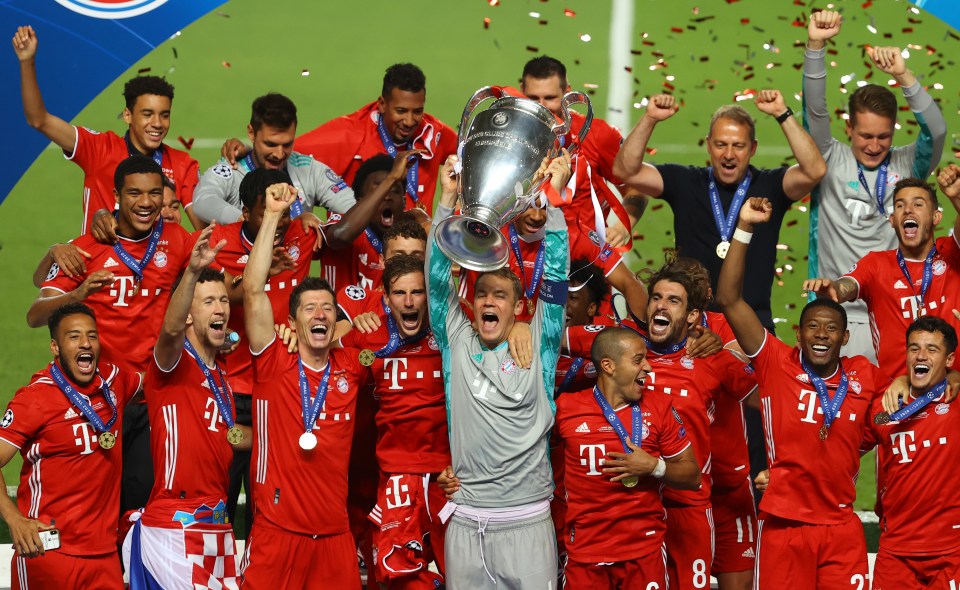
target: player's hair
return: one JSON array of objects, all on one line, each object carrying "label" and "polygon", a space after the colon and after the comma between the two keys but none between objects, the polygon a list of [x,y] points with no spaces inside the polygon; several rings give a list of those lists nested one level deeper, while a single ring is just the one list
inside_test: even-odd
[{"label": "player's hair", "polygon": [[568,85],[566,68],[563,63],[552,57],[546,55],[542,55],[528,61],[525,65],[522,73],[521,80],[528,77],[535,79],[541,80],[549,78],[555,75],[559,77],[561,89],[565,89]]},{"label": "player's hair", "polygon": [[156,174],[162,179],[164,175],[161,166],[155,162],[152,158],[138,154],[125,159],[118,164],[114,174],[114,187],[118,193],[121,193],[127,176],[135,174]]},{"label": "player's hair", "polygon": [[917,332],[940,333],[944,341],[947,354],[951,354],[956,351],[958,344],[958,337],[956,331],[950,324],[940,317],[924,315],[914,321],[908,328],[906,332],[906,339],[908,346],[910,337],[913,333]]},{"label": "player's hair", "polygon": [[627,348],[628,344],[635,339],[641,339],[640,334],[633,330],[628,328],[618,327],[607,327],[600,331],[597,335],[591,347],[590,354],[591,359],[598,368],[601,362],[605,357],[615,361],[619,359]]},{"label": "player's hair", "polygon": [[389,241],[396,238],[402,238],[419,240],[425,242],[427,241],[427,235],[422,225],[418,222],[408,213],[404,213],[399,216],[391,227],[389,227],[384,233],[383,237],[384,249]]},{"label": "player's hair", "polygon": [[255,99],[252,104],[250,125],[255,132],[265,125],[272,128],[285,130],[292,126],[297,124],[297,110],[292,100],[282,94],[271,92]]},{"label": "player's hair", "polygon": [[610,293],[609,286],[602,270],[587,259],[583,258],[578,258],[571,262],[571,271],[568,278],[569,286],[585,285],[581,288],[589,294],[589,301],[599,306]]},{"label": "player's hair", "polygon": [[690,275],[699,285],[707,295],[705,301],[703,310],[710,302],[712,298],[711,295],[712,289],[710,277],[708,269],[699,261],[693,258],[675,256],[672,260],[672,264]]},{"label": "player's hair", "polygon": [[385,264],[384,272],[382,276],[382,283],[384,292],[389,295],[392,289],[392,285],[394,281],[406,275],[415,273],[424,274],[424,260],[416,256],[403,254],[391,257]]},{"label": "player's hair", "polygon": [[72,302],[57,307],[52,313],[48,319],[48,326],[51,338],[55,338],[57,329],[62,321],[69,316],[80,314],[90,316],[96,323],[96,318],[93,310],[87,305],[81,302]]},{"label": "player's hair", "polygon": [[848,113],[850,125],[855,127],[857,115],[861,113],[872,113],[889,119],[895,124],[898,110],[896,97],[893,92],[882,86],[875,84],[868,84],[856,89],[850,96],[848,103]]},{"label": "player's hair", "polygon": [[908,188],[919,188],[924,190],[929,197],[933,206],[935,212],[939,207],[939,203],[936,190],[934,186],[920,179],[912,177],[908,177],[898,181],[894,187],[893,196],[894,202],[899,191]]},{"label": "player's hair", "polygon": [[482,278],[486,276],[494,276],[509,281],[512,287],[515,298],[515,302],[521,299],[523,292],[519,277],[507,266],[493,271],[479,273],[474,284],[474,291],[476,294],[477,286]]},{"label": "player's hair", "polygon": [[[168,189],[172,190],[176,192],[176,186],[175,182],[164,174],[161,180],[164,189]],[[179,201],[179,196],[178,199]]]},{"label": "player's hair", "polygon": [[683,257],[676,257],[665,264],[650,277],[648,284],[648,297],[652,297],[654,288],[659,281],[667,281],[679,284],[685,289],[687,296],[687,313],[695,309],[703,311],[707,303],[708,292],[706,287],[695,275],[687,270],[694,265],[689,261],[683,260]]},{"label": "player's hair", "polygon": [[377,154],[362,162],[356,173],[352,186],[355,197],[360,200],[364,195],[362,190],[364,184],[370,175],[377,172],[385,172],[389,173],[393,168],[394,158],[386,154]]},{"label": "player's hair", "polygon": [[819,307],[826,307],[833,310],[839,314],[841,318],[841,329],[845,331],[847,328],[847,314],[843,306],[829,298],[818,298],[806,304],[802,310],[800,316],[800,325],[802,326],[805,315]]},{"label": "player's hair", "polygon": [[425,76],[422,70],[417,66],[411,63],[401,63],[392,65],[386,69],[383,79],[381,95],[384,99],[389,98],[391,93],[394,88],[404,91],[414,93],[425,92],[426,82]]},{"label": "player's hair", "polygon": [[336,307],[336,293],[327,281],[321,278],[308,276],[294,288],[289,297],[289,315],[295,317],[299,306],[302,294],[309,291],[328,291],[332,296]]},{"label": "player's hair", "polygon": [[174,97],[174,87],[164,79],[157,76],[138,76],[127,81],[124,87],[123,94],[127,109],[133,109],[139,96],[146,95],[155,95],[167,97],[172,101]]},{"label": "player's hair", "polygon": [[208,282],[215,282],[224,283],[224,277],[223,273],[210,267],[207,267],[202,269],[199,275],[198,275],[196,283],[200,284]]},{"label": "player's hair", "polygon": [[278,183],[293,184],[287,172],[283,170],[277,170],[260,167],[250,172],[245,175],[240,184],[239,191],[239,196],[242,204],[248,211],[252,211],[260,201],[264,200],[266,189],[270,186]]},{"label": "player's hair", "polygon": [[744,109],[738,105],[724,105],[717,109],[711,118],[708,137],[712,135],[714,124],[720,119],[729,119],[739,124],[747,126],[749,131],[749,137],[751,142],[756,141],[755,122],[751,115]]}]

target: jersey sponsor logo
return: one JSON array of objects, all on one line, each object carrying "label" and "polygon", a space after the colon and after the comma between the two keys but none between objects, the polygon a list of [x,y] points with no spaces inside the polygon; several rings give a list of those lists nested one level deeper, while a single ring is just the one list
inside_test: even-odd
[{"label": "jersey sponsor logo", "polygon": [[57,263],[53,263],[50,268],[46,276],[46,281],[50,281],[54,279],[58,276],[59,272],[59,266]]},{"label": "jersey sponsor logo", "polygon": [[752,558],[755,558],[755,554],[753,548],[749,547],[742,553],[742,557],[754,559]]},{"label": "jersey sponsor logo", "polygon": [[77,418],[79,415],[73,407],[69,408],[71,409],[68,409],[64,416],[64,420],[68,420],[70,419]]},{"label": "jersey sponsor logo", "polygon": [[342,376],[340,376],[337,381],[337,388],[339,392],[345,394],[349,388],[349,384],[346,378]]},{"label": "jersey sponsor logo", "polygon": [[298,261],[300,254],[300,250],[297,245],[293,245],[286,251],[294,262]]},{"label": "jersey sponsor logo", "polygon": [[606,455],[605,444],[586,444],[580,446],[579,450],[580,460],[580,465],[588,468],[585,475],[592,476],[598,476],[603,475],[601,469]]},{"label": "jersey sponsor logo", "polygon": [[796,376],[796,380],[801,382],[804,383],[809,383],[809,378],[807,374],[803,373],[804,374],[799,374]]},{"label": "jersey sponsor logo", "polygon": [[590,430],[588,425],[585,421],[579,425],[575,430],[576,433],[590,433]]},{"label": "jersey sponsor logo", "polygon": [[947,264],[944,260],[938,259],[933,262],[932,267],[933,274],[939,276],[943,275],[947,269]]},{"label": "jersey sponsor logo", "polygon": [[668,366],[672,366],[674,363],[672,358],[660,357],[653,358],[648,358],[648,361],[652,364],[658,364]]},{"label": "jersey sponsor logo", "polygon": [[943,403],[939,403],[935,408],[935,413],[938,415],[943,415],[950,411],[949,404]]},{"label": "jersey sponsor logo", "polygon": [[233,170],[229,164],[222,162],[214,166],[212,170],[213,173],[225,179],[230,179],[233,174]]},{"label": "jersey sponsor logo", "polygon": [[0,420],[0,427],[4,428],[8,428],[12,424],[14,420],[14,414],[12,410],[8,409]]},{"label": "jersey sponsor logo", "polygon": [[366,293],[364,289],[358,286],[354,285],[348,285],[345,289],[345,293],[350,300],[358,301],[362,300],[366,298]]},{"label": "jersey sponsor logo", "polygon": [[112,257],[108,257],[108,259],[104,262],[103,267],[104,269],[119,266],[119,263]]},{"label": "jersey sponsor logo", "polygon": [[909,289],[910,287],[901,279],[896,281],[894,285],[894,289]]},{"label": "jersey sponsor logo", "polygon": [[428,337],[427,345],[430,350],[437,351],[439,350],[439,346],[433,334]]},{"label": "jersey sponsor logo", "polygon": [[166,3],[169,0],[56,0],[57,3],[71,11],[89,17],[112,20],[129,18],[141,15],[152,11]]},{"label": "jersey sponsor logo", "polygon": [[588,332],[594,333],[602,331],[605,327],[602,325],[590,324],[592,325],[586,325],[583,329]]},{"label": "jersey sponsor logo", "polygon": [[597,377],[597,372],[595,364],[591,361],[589,361],[584,364],[584,372],[585,376],[591,379]]},{"label": "jersey sponsor logo", "polygon": [[694,370],[694,358],[684,355],[680,360],[680,365],[686,369],[690,370]]},{"label": "jersey sponsor logo", "polygon": [[153,261],[155,265],[159,268],[164,268],[168,262],[168,258],[166,253],[162,251],[157,251],[154,256]]},{"label": "jersey sponsor logo", "polygon": [[517,364],[513,359],[509,357],[503,361],[500,367],[500,371],[505,374],[510,374],[514,373],[517,369]]}]

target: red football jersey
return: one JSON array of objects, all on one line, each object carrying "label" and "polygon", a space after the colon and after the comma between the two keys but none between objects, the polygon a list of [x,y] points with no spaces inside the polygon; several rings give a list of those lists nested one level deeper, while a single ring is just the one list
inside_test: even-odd
[{"label": "red football jersey", "polygon": [[[555,383],[557,388],[556,395],[572,392],[580,391],[594,386],[597,380],[597,370],[595,365],[588,357],[580,357],[582,360],[578,370],[571,372],[575,369],[574,364],[577,357],[573,357],[566,355],[560,355],[558,358]],[[564,381],[569,376],[571,380],[564,386]]]},{"label": "red football jersey", "polygon": [[383,293],[381,287],[371,290],[364,289],[356,285],[351,284],[340,288],[337,292],[336,300],[339,308],[343,313],[348,321],[352,322],[360,314],[369,312],[380,313],[384,312],[383,305]]},{"label": "red football jersey", "polygon": [[[654,477],[641,478],[637,486],[629,489],[602,472],[602,461],[609,452],[623,452],[623,447],[618,436],[607,421],[595,399],[592,388],[558,397],[554,436],[559,438],[559,448],[555,451],[564,458],[564,480],[566,491],[568,537],[564,540],[571,559],[580,562],[616,562],[632,560],[661,549],[666,528],[666,516],[661,499],[662,483]],[[656,457],[670,458],[684,451],[690,443],[668,397],[656,395],[644,395],[640,403],[642,412],[643,434],[640,446],[646,452]],[[615,410],[628,435],[632,436],[632,408],[628,405]]]},{"label": "red football jersey", "polygon": [[[613,164],[623,139],[619,131],[601,119],[594,118],[586,138],[573,162],[573,174],[567,188],[575,188],[573,200],[562,208],[569,227],[579,229],[571,233],[581,233],[596,229],[595,213],[592,193],[595,194],[602,210],[604,222],[610,209],[608,201],[616,198],[606,183],[607,179],[615,185],[621,184],[620,180],[613,172]],[[571,112],[572,117],[571,134],[575,136],[582,128],[586,118],[579,113]]]},{"label": "red football jersey", "polygon": [[871,407],[861,451],[867,451],[877,445],[882,488],[878,490],[878,499],[882,504],[880,548],[896,555],[942,555],[955,553],[960,544],[960,494],[952,493],[957,481],[950,475],[954,471],[960,438],[960,408],[944,403],[941,396],[916,414],[901,422],[892,422],[881,426],[874,424],[872,417],[883,410],[882,401],[878,398]]},{"label": "red football jersey", "polygon": [[[880,367],[890,379],[906,374],[904,347],[906,329],[920,314],[940,317],[960,331],[960,322],[954,317],[952,310],[960,307],[960,278],[956,275],[960,267],[960,250],[954,237],[946,236],[936,239],[937,254],[932,265],[932,280],[925,297],[923,308],[919,308],[917,297],[920,293],[923,274],[924,261],[905,260],[913,285],[909,285],[899,266],[895,250],[869,252],[844,276],[857,282],[859,289],[859,298],[867,303],[874,345]],[[954,362],[954,368],[960,368],[960,358]]]},{"label": "red football jersey", "polygon": [[[378,437],[376,454],[381,471],[388,473],[437,473],[451,463],[447,422],[445,390],[442,379],[440,350],[431,333],[418,342],[402,347],[386,358],[376,358],[369,368],[380,404],[376,417]],[[348,349],[368,349],[375,352],[387,345],[389,335],[385,318],[381,313],[382,326],[376,332],[364,335],[354,329],[340,341]]]},{"label": "red football jersey", "polygon": [[[821,441],[819,434],[824,419],[815,388],[802,368],[798,348],[789,346],[768,333],[762,347],[751,359],[758,380],[770,475],[769,485],[760,503],[760,509],[782,518],[814,524],[839,524],[848,521],[856,495],[855,482],[860,466],[859,448],[867,421],[872,419],[868,411],[875,397],[882,394],[890,381],[863,356],[843,357],[840,362],[849,379],[848,393],[830,429],[826,440]],[[832,397],[841,378],[838,371],[825,381]]]},{"label": "red football jersey", "polygon": [[[739,485],[750,472],[750,465],[743,405],[739,403],[716,404],[713,421],[710,428],[712,451],[712,465],[711,478],[715,486],[728,487]],[[705,312],[708,328],[717,334],[725,346],[736,341],[736,337],[722,313]]]},{"label": "red football jersey", "polygon": [[[294,147],[297,152],[307,154],[324,163],[351,185],[361,163],[374,155],[387,153],[378,133],[377,126],[379,115],[376,100],[353,113],[335,118],[297,138]],[[433,116],[425,113],[420,126],[414,133],[413,148],[426,150],[419,158],[417,184],[419,206],[431,215],[439,170],[449,155],[457,153],[457,133]],[[415,205],[409,193],[407,199],[407,209]],[[407,147],[397,147],[401,151]]]},{"label": "red football jersey", "polygon": [[[323,269],[323,277],[335,290],[348,285],[356,285],[367,290],[381,286],[384,264],[381,253],[373,245],[364,231],[354,241],[351,247],[337,250],[325,247],[322,253]],[[331,226],[340,222],[342,215],[332,213],[324,227]],[[381,249],[383,243],[380,238]]]},{"label": "red football jersey", "polygon": [[[226,438],[227,426],[205,376],[190,353],[183,351],[177,365],[168,372],[160,369],[155,361],[151,362],[146,374],[144,390],[149,415],[154,475],[154,483],[149,502],[160,500],[192,499],[208,496],[226,497],[229,484],[229,468],[233,458],[233,448]],[[226,386],[226,391],[222,391],[232,419],[236,416],[232,390],[225,374],[214,366],[210,371],[218,387]]]},{"label": "red football jersey", "polygon": [[48,367],[34,374],[29,385],[21,388],[14,394],[0,423],[0,438],[19,449],[23,459],[16,501],[20,511],[25,517],[49,523],[55,521],[61,537],[61,552],[68,555],[101,555],[115,552],[120,504],[120,483],[122,448],[121,426],[125,407],[141,386],[140,374],[120,370],[109,363],[99,362],[99,377],[86,387],[73,386],[87,399],[105,424],[111,416],[111,410],[100,388],[105,379],[117,407],[117,418],[110,430],[116,437],[116,445],[110,449],[99,448],[99,434],[54,382]]},{"label": "red football jersey", "polygon": [[[331,365],[327,396],[313,428],[319,442],[313,450],[304,450],[299,445],[299,437],[305,432],[299,389],[298,354],[289,353],[276,337],[264,350],[253,355],[255,382],[253,395],[254,435],[251,470],[253,492],[259,518],[264,518],[274,525],[292,532],[309,535],[330,535],[349,532],[346,506],[348,465],[354,428],[354,416],[358,393],[366,375],[366,369],[358,362],[356,349],[332,349],[328,361]],[[304,368],[310,387],[312,403],[325,368],[314,368],[305,364]]]},{"label": "red football jersey", "polygon": [[707,328],[717,334],[724,347],[736,341],[736,336],[723,314],[721,313],[707,311],[703,314],[706,316]]},{"label": "red football jersey", "polygon": [[[145,266],[143,280],[136,290],[136,275],[124,264],[111,246],[98,243],[88,234],[72,240],[76,246],[92,255],[86,262],[86,273],[70,278],[54,264],[41,287],[65,293],[77,289],[90,274],[100,270],[111,271],[115,277],[113,283],[83,301],[95,311],[101,346],[101,362],[111,362],[126,370],[145,372],[149,364],[155,342],[176,280],[188,263],[195,239],[179,225],[165,223],[153,259]],[[150,235],[138,240],[120,239],[124,249],[138,261],[144,256],[150,239]]]},{"label": "red football jersey", "polygon": [[[114,174],[119,163],[131,155],[124,139],[111,131],[102,133],[75,125],[76,141],[73,154],[63,154],[82,168],[84,173],[83,210],[82,235],[88,233],[95,211],[104,208],[112,212],[116,206],[114,191]],[[198,162],[185,152],[162,144],[162,168],[164,173],[175,185],[178,198],[184,209],[192,205],[193,194],[199,179],[199,171]]]},{"label": "red football jersey", "polygon": [[[270,300],[275,324],[287,325],[289,311],[289,298],[292,291],[309,273],[315,239],[313,235],[306,233],[298,220],[292,220],[284,237],[283,246],[294,261],[296,267],[268,277],[264,290]],[[228,327],[240,335],[240,344],[235,351],[223,358],[230,377],[231,385],[237,393],[252,394],[254,381],[250,351],[246,343],[243,305],[232,305]],[[243,274],[253,242],[242,234],[243,221],[226,225],[216,226],[210,238],[210,244],[217,244],[222,238],[228,242],[217,255],[216,263],[235,277]]]}]

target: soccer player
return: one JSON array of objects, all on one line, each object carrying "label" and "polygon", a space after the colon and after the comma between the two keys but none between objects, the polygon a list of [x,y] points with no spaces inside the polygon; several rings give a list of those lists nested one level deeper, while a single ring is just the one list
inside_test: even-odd
[{"label": "soccer player", "polygon": [[[52,311],[49,320],[53,363],[32,376],[30,384],[17,390],[0,422],[0,466],[6,466],[18,451],[23,458],[16,504],[4,493],[0,499],[0,515],[9,528],[15,552],[12,562],[12,588],[61,590],[67,582],[74,587],[122,590],[124,586],[116,546],[120,495],[121,439],[117,425],[127,404],[141,387],[141,375],[100,360],[99,333],[92,308],[74,301]],[[51,535],[59,541],[59,547],[44,548],[43,536]]]},{"label": "soccer player", "polygon": [[[443,493],[435,483],[438,475],[451,462],[439,347],[430,329],[422,258],[409,255],[397,255],[388,260],[384,273],[385,300],[389,308],[380,312],[381,327],[369,333],[353,330],[340,340],[343,346],[363,349],[361,363],[368,365],[379,403],[376,419],[378,432],[376,452],[381,474],[376,506],[369,517],[377,526],[374,538],[377,555],[377,580],[392,588],[434,588],[443,583],[443,551],[444,529],[438,513],[444,504]],[[440,575],[428,570],[429,561],[436,559]]]},{"label": "soccer player", "polygon": [[163,174],[172,180],[177,188],[177,195],[193,225],[197,228],[199,220],[191,209],[193,195],[198,179],[198,162],[185,153],[162,143],[169,130],[171,109],[174,92],[173,86],[163,79],[155,76],[138,76],[128,81],[124,88],[125,107],[122,112],[122,117],[128,128],[122,138],[111,131],[101,133],[79,126],[73,125],[46,111],[36,76],[35,59],[38,43],[36,34],[31,26],[20,26],[12,40],[15,53],[20,61],[21,94],[27,123],[42,133],[63,150],[65,158],[74,162],[84,170],[82,235],[88,233],[95,213],[104,208],[108,213],[115,210],[112,179],[115,169],[122,160],[137,154],[150,157],[162,168]]},{"label": "soccer player", "polygon": [[124,541],[124,561],[132,590],[145,590],[155,588],[193,590],[196,586],[238,588],[234,537],[225,503],[234,448],[251,447],[252,429],[235,424],[234,392],[216,358],[226,339],[230,308],[223,274],[208,267],[226,242],[209,243],[215,228],[212,224],[198,234],[188,265],[170,301],[146,376],[144,390],[150,416],[152,450],[155,461],[155,482],[150,498]]},{"label": "soccer player", "polygon": [[297,126],[297,108],[290,99],[278,93],[269,93],[253,100],[247,132],[254,148],[238,164],[236,171],[224,159],[204,172],[197,187],[194,202],[195,212],[202,221],[208,223],[214,220],[224,225],[243,219],[238,188],[244,175],[259,167],[284,170],[292,178],[292,185],[297,188],[300,199],[291,209],[291,215],[296,218],[303,212],[305,222],[315,227],[320,224],[313,214],[305,215],[317,205],[337,213],[344,213],[356,202],[352,191],[343,180],[324,163],[293,150],[293,144]]},{"label": "soccer player", "polygon": [[[817,147],[827,162],[828,172],[814,192],[811,206],[808,277],[840,277],[868,252],[892,250],[897,247],[897,236],[886,223],[893,203],[890,189],[901,179],[910,177],[926,179],[939,163],[946,138],[946,123],[939,108],[906,65],[899,47],[867,47],[867,54],[876,68],[896,80],[919,126],[916,141],[908,145],[892,147],[898,109],[896,96],[883,84],[869,84],[856,88],[849,96],[846,126],[849,145],[832,137],[830,127],[832,111],[827,108],[827,89],[826,43],[841,32],[840,12],[826,10],[812,13],[808,21],[808,37],[804,54],[803,73],[804,119]],[[851,337],[844,354],[861,355],[877,362],[865,303],[849,303],[845,306]],[[899,352],[902,329],[898,329],[895,349]]]},{"label": "soccer player", "polygon": [[796,347],[789,346],[768,333],[742,294],[747,248],[755,225],[770,221],[774,206],[764,198],[751,198],[740,210],[738,224],[721,275],[716,297],[744,353],[750,357],[758,380],[770,470],[768,487],[761,501],[754,587],[772,588],[781,586],[786,579],[796,589],[867,587],[868,570],[863,529],[852,508],[856,494],[855,483],[860,464],[859,446],[865,430],[871,403],[889,382],[881,372],[863,357],[841,357],[840,348],[848,340],[844,308],[829,299],[817,299],[805,306],[800,316]]},{"label": "soccer player", "polygon": [[[547,245],[539,303],[531,321],[534,355],[530,369],[520,369],[506,347],[507,336],[522,308],[520,280],[507,268],[482,274],[475,285],[474,309],[477,316],[476,328],[461,310],[448,259],[430,238],[427,260],[430,322],[441,350],[451,438],[452,468],[461,481],[445,536],[445,557],[447,588],[548,587],[557,575],[556,541],[548,503],[554,489],[546,444],[555,413],[552,397],[558,351],[563,328],[569,257],[566,224],[559,209],[548,208],[544,239]],[[437,223],[452,214],[456,199],[456,183],[450,175],[455,159],[449,157],[440,173],[443,190],[431,234]],[[569,155],[565,153],[545,167],[555,190],[561,191],[569,178]]]},{"label": "soccer player", "polygon": [[[865,302],[869,315],[875,353],[879,366],[889,378],[894,379],[907,373],[900,337],[915,319],[923,315],[939,316],[955,326],[960,324],[951,311],[960,306],[960,278],[956,275],[960,264],[960,248],[954,235],[935,238],[934,231],[942,218],[935,189],[923,181],[915,178],[904,178],[893,187],[893,212],[888,220],[898,239],[898,248],[891,250],[870,252],[863,257],[840,279],[809,279],[804,282],[804,289],[843,303],[860,299]],[[941,173],[955,209],[960,209],[960,183],[957,178],[960,168],[953,163]],[[960,218],[954,225],[954,231],[960,231]]]},{"label": "soccer player", "polygon": [[555,433],[557,447],[553,450],[564,462],[564,481],[568,505],[566,546],[569,556],[564,572],[566,589],[668,588],[664,542],[668,522],[661,496],[665,485],[673,488],[695,490],[701,482],[700,468],[682,422],[669,397],[645,394],[645,382],[651,371],[642,337],[635,331],[625,328],[607,328],[596,337],[590,356],[599,369],[596,387],[558,397]]},{"label": "soccer player", "polygon": [[263,220],[250,254],[243,280],[246,333],[253,356],[254,392],[253,496],[256,514],[246,547],[241,585],[246,589],[277,588],[360,589],[356,552],[347,517],[347,472],[357,396],[365,371],[354,349],[330,349],[335,340],[336,308],[335,294],[323,280],[311,277],[299,284],[290,295],[288,323],[297,333],[297,354],[289,353],[274,333],[272,304],[265,290],[277,226],[283,214],[298,197],[295,187],[278,183],[267,188]]}]

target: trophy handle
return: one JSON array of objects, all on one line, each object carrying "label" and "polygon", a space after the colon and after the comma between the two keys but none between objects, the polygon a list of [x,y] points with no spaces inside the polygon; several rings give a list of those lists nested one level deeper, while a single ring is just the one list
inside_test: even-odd
[{"label": "trophy handle", "polygon": [[461,119],[458,135],[458,145],[462,146],[466,138],[470,119],[476,107],[485,100],[492,98],[500,98],[504,96],[502,87],[487,86],[477,90],[469,100],[465,106]]},{"label": "trophy handle", "polygon": [[572,151],[576,151],[585,139],[592,123],[593,117],[592,103],[587,95],[578,91],[574,91],[564,94],[561,103],[561,108],[563,113],[564,121],[563,125],[553,129],[560,136],[565,135],[570,129],[572,122],[572,117],[570,113],[569,107],[574,104],[585,104],[587,107],[587,112],[584,124],[578,135],[576,145],[571,147]]}]

